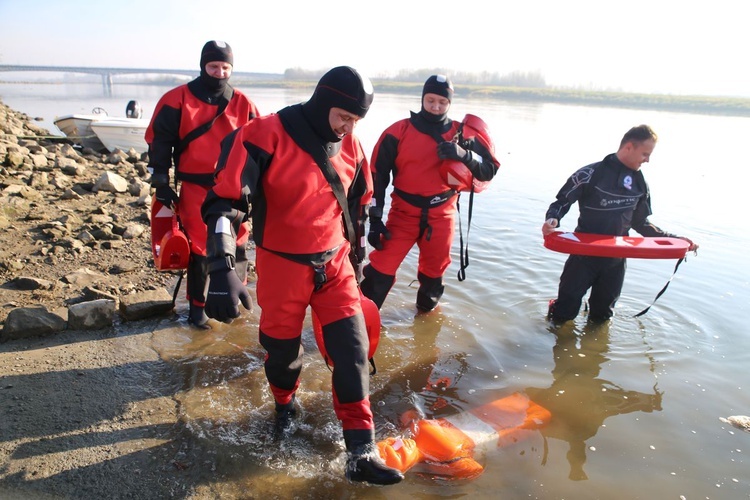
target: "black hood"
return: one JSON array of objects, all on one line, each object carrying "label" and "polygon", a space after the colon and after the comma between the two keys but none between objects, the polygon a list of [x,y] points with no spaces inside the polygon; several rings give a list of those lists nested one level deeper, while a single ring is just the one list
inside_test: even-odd
[{"label": "black hood", "polygon": [[425,95],[429,93],[438,95],[447,98],[451,103],[454,92],[453,85],[450,79],[444,75],[431,75],[426,81],[423,87],[422,96],[422,102],[420,114],[425,121],[436,123],[445,122],[447,118],[447,112],[441,115],[437,115],[430,113],[425,109],[423,104]]},{"label": "black hood", "polygon": [[318,135],[327,142],[337,142],[341,140],[331,128],[329,118],[331,108],[337,107],[364,118],[373,100],[374,94],[371,82],[367,77],[361,75],[353,68],[346,66],[340,66],[330,70],[320,79],[312,96],[303,106],[303,114]]},{"label": "black hood", "polygon": [[206,65],[211,62],[218,61],[228,63],[233,66],[233,53],[231,47],[226,42],[213,40],[206,43],[202,49],[200,61],[200,78],[210,98],[214,99],[219,97],[227,89],[229,78],[220,79],[210,76],[206,71]]}]

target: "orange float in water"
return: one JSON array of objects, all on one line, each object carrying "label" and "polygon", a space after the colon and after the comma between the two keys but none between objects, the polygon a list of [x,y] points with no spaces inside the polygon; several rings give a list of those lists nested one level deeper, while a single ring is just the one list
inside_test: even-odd
[{"label": "orange float in water", "polygon": [[498,446],[514,443],[523,439],[535,430],[547,424],[551,417],[551,413],[522,394],[515,393],[479,407],[447,418],[412,420],[410,424],[411,437],[399,438],[388,438],[378,443],[379,453],[388,465],[405,472],[419,463],[421,471],[446,478],[455,479],[472,479],[483,473],[483,467],[474,458],[475,448],[496,440]]}]

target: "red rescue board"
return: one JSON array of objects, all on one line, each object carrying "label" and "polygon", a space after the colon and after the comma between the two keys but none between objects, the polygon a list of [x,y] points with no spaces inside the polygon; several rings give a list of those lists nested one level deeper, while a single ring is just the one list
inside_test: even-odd
[{"label": "red rescue board", "polygon": [[686,254],[690,245],[687,241],[678,238],[664,237],[637,237],[604,235],[585,233],[556,231],[544,237],[544,246],[548,249],[562,253],[579,255],[622,258],[665,259],[676,259],[683,258]]}]

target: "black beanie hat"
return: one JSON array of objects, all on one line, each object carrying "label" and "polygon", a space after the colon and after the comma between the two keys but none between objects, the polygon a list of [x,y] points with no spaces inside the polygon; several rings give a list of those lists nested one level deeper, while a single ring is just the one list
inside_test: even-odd
[{"label": "black beanie hat", "polygon": [[205,68],[206,64],[213,61],[219,61],[226,62],[233,66],[233,55],[231,47],[226,42],[213,40],[206,43],[203,48],[201,53],[200,66],[202,72]]},{"label": "black beanie hat", "polygon": [[432,75],[426,81],[423,88],[422,96],[423,98],[425,94],[430,93],[442,96],[446,98],[451,102],[454,92],[452,83],[448,77],[444,75]]},{"label": "black beanie hat", "polygon": [[369,79],[359,73],[353,68],[346,66],[341,66],[329,70],[319,81],[311,99],[320,110],[326,112],[326,116],[331,107],[336,107],[340,108],[364,118],[373,100],[374,94],[373,88]]}]

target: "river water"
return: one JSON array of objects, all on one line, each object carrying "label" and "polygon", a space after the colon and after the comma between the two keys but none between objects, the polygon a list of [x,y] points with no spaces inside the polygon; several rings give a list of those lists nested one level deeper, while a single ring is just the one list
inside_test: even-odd
[{"label": "river water", "polygon": [[[549,424],[521,435],[516,442],[494,441],[474,451],[485,472],[473,480],[450,481],[411,470],[402,484],[384,489],[350,484],[343,479],[344,456],[339,427],[331,409],[330,375],[316,350],[309,320],[302,335],[306,353],[299,399],[302,406],[295,433],[282,444],[272,443],[268,433],[273,406],[262,371],[263,352],[257,341],[258,309],[230,325],[217,325],[209,334],[195,334],[183,321],[167,322],[153,335],[153,346],[164,359],[179,364],[186,374],[184,389],[176,395],[189,430],[220,457],[222,481],[213,488],[222,498],[461,498],[700,498],[723,499],[750,498],[750,434],[720,421],[721,416],[750,415],[750,334],[746,315],[750,310],[750,279],[744,263],[750,238],[744,231],[742,207],[750,182],[750,166],[745,147],[750,130],[750,118],[551,104],[467,99],[459,88],[450,113],[455,120],[467,113],[479,115],[490,125],[502,166],[491,186],[475,198],[469,232],[467,196],[461,198],[462,233],[471,253],[465,281],[457,280],[459,241],[457,236],[440,309],[428,315],[415,315],[416,253],[410,253],[399,271],[398,280],[382,310],[382,337],[376,357],[378,372],[372,378],[372,400],[379,438],[401,434],[401,414],[415,408],[427,418],[452,417],[513,394],[523,394],[552,412]],[[644,317],[634,318],[672,277],[675,261],[631,259],[616,317],[607,325],[589,326],[583,312],[575,322],[556,329],[545,320],[548,299],[555,297],[558,278],[566,256],[544,249],[540,229],[548,205],[571,172],[616,150],[623,132],[640,123],[650,124],[661,137],[650,162],[643,170],[653,192],[653,223],[700,243],[698,255],[689,254],[664,294]],[[139,99],[148,119],[165,86],[116,85],[112,97],[104,97],[100,85],[0,85],[0,97],[10,107],[44,119],[40,124],[56,134],[53,117],[103,107],[112,115],[123,115],[129,99]],[[419,107],[419,96],[379,95],[356,131],[369,153],[383,128]],[[308,92],[242,88],[265,113],[305,99]],[[564,230],[575,228],[576,208],[561,223]]]}]

